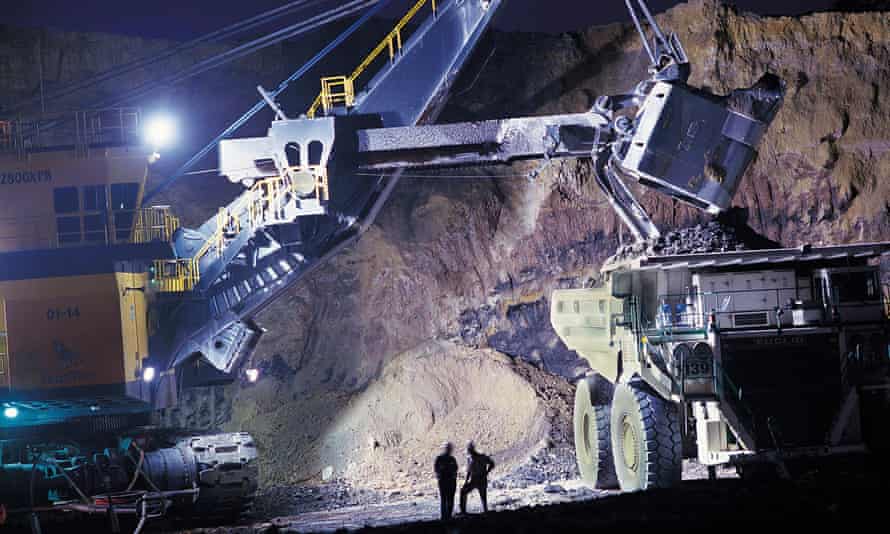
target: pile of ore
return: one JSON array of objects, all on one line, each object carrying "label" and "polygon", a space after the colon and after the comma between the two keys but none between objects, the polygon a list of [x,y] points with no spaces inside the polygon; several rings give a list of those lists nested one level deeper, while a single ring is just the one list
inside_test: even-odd
[{"label": "pile of ore", "polygon": [[756,233],[744,223],[739,224],[738,218],[731,219],[715,220],[710,222],[669,232],[656,239],[620,246],[613,258],[617,260],[642,256],[660,256],[734,251],[770,248],[778,248],[780,245]]},{"label": "pile of ore", "polygon": [[638,242],[620,247],[616,253],[616,257],[657,256],[746,250],[746,245],[737,238],[735,227],[723,225],[715,220],[709,223],[680,229],[669,232],[656,239]]}]

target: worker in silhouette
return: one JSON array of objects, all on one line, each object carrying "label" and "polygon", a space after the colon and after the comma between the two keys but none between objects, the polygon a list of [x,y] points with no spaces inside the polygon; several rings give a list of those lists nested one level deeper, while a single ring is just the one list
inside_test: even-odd
[{"label": "worker in silhouette", "polygon": [[441,519],[446,521],[450,519],[452,515],[456,490],[458,466],[456,460],[452,454],[453,447],[450,442],[445,442],[442,447],[442,453],[436,457],[434,467],[435,472],[438,482],[440,497],[440,503]]},{"label": "worker in silhouette", "polygon": [[488,475],[494,469],[495,464],[489,456],[476,451],[474,443],[471,440],[467,445],[467,473],[465,482],[461,489],[460,502],[461,513],[466,515],[466,505],[467,495],[474,490],[478,490],[482,504],[483,512],[487,512],[487,493]]}]

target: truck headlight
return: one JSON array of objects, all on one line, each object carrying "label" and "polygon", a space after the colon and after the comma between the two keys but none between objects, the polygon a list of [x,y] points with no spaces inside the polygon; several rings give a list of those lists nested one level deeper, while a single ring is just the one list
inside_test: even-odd
[{"label": "truck headlight", "polygon": [[16,407],[12,406],[6,406],[3,411],[4,417],[8,419],[13,419],[19,416],[19,411]]}]

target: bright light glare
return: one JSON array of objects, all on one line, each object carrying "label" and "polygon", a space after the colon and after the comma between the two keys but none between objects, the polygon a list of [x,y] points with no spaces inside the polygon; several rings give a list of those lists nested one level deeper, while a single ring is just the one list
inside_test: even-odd
[{"label": "bright light glare", "polygon": [[254,368],[250,368],[245,371],[246,376],[248,380],[248,381],[252,383],[257,381],[259,377],[259,370]]},{"label": "bright light glare", "polygon": [[4,409],[3,413],[6,418],[12,419],[17,417],[19,413],[18,409],[16,407],[10,406]]},{"label": "bright light glare", "polygon": [[149,366],[144,369],[142,375],[143,381],[147,383],[152,381],[155,378],[156,372],[155,368]]},{"label": "bright light glare", "polygon": [[144,134],[146,143],[156,150],[170,147],[176,141],[177,127],[176,121],[170,116],[166,115],[157,115],[148,119],[145,125]]}]

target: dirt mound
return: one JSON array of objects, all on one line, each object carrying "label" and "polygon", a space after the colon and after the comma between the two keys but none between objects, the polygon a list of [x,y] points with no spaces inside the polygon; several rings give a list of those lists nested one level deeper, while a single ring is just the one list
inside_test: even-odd
[{"label": "dirt mound", "polygon": [[504,483],[512,487],[572,476],[575,468],[571,448],[571,411],[573,387],[560,377],[490,349],[474,349],[450,341],[432,340],[394,357],[371,384],[360,392],[313,391],[302,394],[290,393],[287,381],[267,379],[243,391],[239,400],[234,402],[229,426],[250,431],[262,447],[260,478],[265,489],[294,485],[334,483],[350,490],[410,491],[433,484],[431,463],[445,440],[454,442],[459,463],[463,469],[463,446],[472,439],[482,451],[492,455],[498,465],[494,478],[507,477]]},{"label": "dirt mound", "polygon": [[294,515],[349,506],[367,506],[435,495],[432,461],[444,439],[454,441],[461,470],[465,468],[462,448],[467,439],[473,439],[481,450],[492,455],[497,464],[491,484],[493,491],[515,490],[578,477],[571,437],[574,388],[563,378],[524,361],[487,349],[473,349],[452,341],[433,340],[395,357],[368,389],[351,396],[317,394],[289,402],[277,396],[279,404],[272,417],[256,417],[252,403],[239,404],[239,420],[248,425],[263,448],[263,490],[256,500],[256,517],[263,518]]},{"label": "dirt mound", "polygon": [[459,452],[467,440],[474,440],[480,449],[492,454],[502,474],[530,455],[550,430],[544,405],[531,384],[516,372],[510,359],[493,351],[468,349],[447,342],[431,341],[398,356],[385,367],[381,377],[363,392],[352,399],[320,444],[320,455],[330,464],[329,474],[360,486],[402,488],[431,480],[431,462],[443,441],[453,441]]}]

